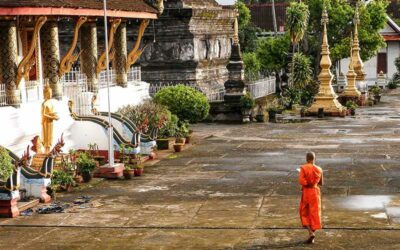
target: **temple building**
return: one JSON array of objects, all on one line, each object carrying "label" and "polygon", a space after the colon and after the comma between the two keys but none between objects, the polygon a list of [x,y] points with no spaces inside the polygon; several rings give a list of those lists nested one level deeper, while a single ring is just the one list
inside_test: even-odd
[{"label": "temple building", "polygon": [[226,67],[228,63],[231,52],[231,45],[234,32],[233,27],[234,20],[237,14],[234,9],[223,7],[214,0],[170,0],[165,2],[165,8],[163,14],[145,31],[145,39],[149,42],[140,60],[142,71],[142,79],[152,84],[191,84],[195,85],[205,92],[215,88],[223,88],[225,80],[228,80],[228,71]]},{"label": "temple building", "polygon": [[[107,110],[107,81],[111,85],[110,92],[113,97],[110,110],[114,112],[123,105],[135,104],[148,97],[149,84],[141,81],[140,67],[133,66],[141,54],[142,36],[150,21],[158,18],[163,8],[162,1],[149,1],[141,0],[129,1],[107,0],[107,10],[108,52],[105,47],[105,27],[103,5],[103,1],[85,0],[55,1],[51,0],[34,0],[24,1],[0,0],[0,114],[7,122],[0,125],[0,131],[8,131],[0,137],[0,144],[19,154],[23,151],[29,141],[35,136],[41,134],[41,106],[44,86],[48,84],[52,91],[55,109],[60,118],[54,129],[54,138],[59,138],[63,132],[67,147],[86,147],[88,142],[81,138],[98,138],[100,147],[107,147],[107,138],[103,128],[92,124],[86,124],[84,129],[71,119],[67,104],[68,100],[74,101],[82,112],[90,112],[92,96],[97,96],[99,112]],[[107,53],[109,58],[110,74],[106,74],[106,63]],[[76,134],[84,130],[85,134]],[[139,30],[139,33],[131,32]],[[94,136],[102,134],[106,136]]]}]

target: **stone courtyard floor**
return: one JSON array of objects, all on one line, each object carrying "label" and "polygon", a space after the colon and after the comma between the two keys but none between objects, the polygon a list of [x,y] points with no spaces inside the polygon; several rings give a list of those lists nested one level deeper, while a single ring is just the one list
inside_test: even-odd
[{"label": "stone courtyard floor", "polygon": [[[400,249],[400,151],[400,91],[385,97],[379,105],[360,109],[356,117],[322,119],[299,123],[231,125],[201,124],[193,126],[197,136],[204,136],[194,146],[179,154],[174,154],[145,169],[145,175],[130,181],[104,181],[92,188],[63,195],[59,200],[69,202],[83,195],[91,196],[96,205],[92,208],[80,209],[60,214],[34,215],[12,219],[0,219],[0,249],[172,249],[379,249]],[[297,168],[303,163],[305,154],[309,149],[317,152],[317,164],[324,168],[325,184],[323,188],[323,215],[324,229],[318,232],[316,244],[312,246],[303,244],[308,234],[300,226],[298,211],[300,188],[297,182]]]}]

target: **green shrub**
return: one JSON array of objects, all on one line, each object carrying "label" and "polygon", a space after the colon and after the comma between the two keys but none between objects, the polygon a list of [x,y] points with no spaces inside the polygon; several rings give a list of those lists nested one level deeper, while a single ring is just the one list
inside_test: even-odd
[{"label": "green shrub", "polygon": [[169,112],[166,106],[158,104],[151,100],[147,100],[141,104],[135,106],[133,105],[128,105],[123,107],[118,110],[118,114],[119,113],[125,116],[135,124],[140,131],[140,132],[145,133],[149,130],[156,128],[162,128],[168,121],[168,116]]},{"label": "green shrub", "polygon": [[177,116],[169,112],[166,124],[161,129],[159,132],[159,136],[160,138],[164,138],[175,137],[178,129],[178,122],[179,120]]},{"label": "green shrub", "polygon": [[182,121],[187,120],[192,123],[198,122],[206,118],[208,114],[210,107],[207,99],[205,95],[198,91],[193,88],[187,86],[181,85],[177,85],[175,86],[167,87],[160,90],[154,97],[154,101],[157,103],[165,106]]},{"label": "green shrub", "polygon": [[347,101],[345,106],[346,106],[347,109],[352,110],[356,110],[354,109],[358,108],[358,106],[355,102],[351,101]]},{"label": "green shrub", "polygon": [[240,104],[243,109],[251,109],[255,107],[255,101],[250,94],[251,93],[246,93],[246,95],[242,96],[240,99]]},{"label": "green shrub", "polygon": [[52,176],[52,184],[55,185],[65,186],[68,185],[75,185],[75,182],[72,175],[65,171],[59,170],[54,170]]},{"label": "green shrub", "polygon": [[10,156],[8,152],[5,148],[0,147],[0,180],[4,180],[5,181],[10,177],[13,172],[14,167],[12,162],[12,158]]},{"label": "green shrub", "polygon": [[95,170],[96,166],[96,161],[87,153],[84,152],[80,153],[76,160],[77,166],[80,173],[91,173]]},{"label": "green shrub", "polygon": [[257,74],[260,70],[261,66],[260,62],[257,57],[256,53],[251,52],[249,53],[243,53],[243,60],[245,67],[245,74],[248,75],[253,75]]},{"label": "green shrub", "polygon": [[295,53],[293,57],[293,60],[291,64],[290,62],[290,67],[293,67],[293,82],[295,86],[299,88],[303,88],[306,85],[311,81],[313,72],[311,68],[311,62],[309,58],[303,54],[301,53]]},{"label": "green shrub", "polygon": [[392,79],[388,84],[388,88],[391,89],[396,89],[398,86],[398,82]]}]

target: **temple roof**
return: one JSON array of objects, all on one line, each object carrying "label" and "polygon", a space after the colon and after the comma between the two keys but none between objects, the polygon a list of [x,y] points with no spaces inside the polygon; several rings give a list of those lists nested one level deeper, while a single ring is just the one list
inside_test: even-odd
[{"label": "temple roof", "polygon": [[205,8],[209,8],[216,9],[214,8],[222,9],[222,6],[218,4],[215,0],[169,0],[165,2],[166,7],[169,8],[201,8],[201,9]]},{"label": "temple roof", "polygon": [[[76,15],[82,15],[95,16],[100,15],[103,8],[103,1],[95,0],[70,0],[66,1],[60,0],[0,0],[0,15],[6,15],[8,10],[8,15],[74,15],[76,10]],[[157,9],[144,0],[107,0],[107,9],[111,16],[117,16],[117,12],[122,17],[133,17],[134,13],[141,14],[137,17],[142,17],[146,14],[154,14],[154,16],[158,13]]]}]

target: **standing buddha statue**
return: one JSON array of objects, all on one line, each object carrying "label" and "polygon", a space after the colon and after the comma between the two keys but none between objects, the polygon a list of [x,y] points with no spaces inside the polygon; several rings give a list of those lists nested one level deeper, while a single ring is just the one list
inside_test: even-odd
[{"label": "standing buddha statue", "polygon": [[52,91],[49,85],[47,83],[44,88],[44,100],[42,104],[41,114],[42,118],[42,136],[43,144],[45,149],[45,153],[48,154],[52,145],[53,135],[53,122],[54,120],[58,120],[59,118],[54,110],[54,105],[52,99]]}]

